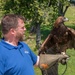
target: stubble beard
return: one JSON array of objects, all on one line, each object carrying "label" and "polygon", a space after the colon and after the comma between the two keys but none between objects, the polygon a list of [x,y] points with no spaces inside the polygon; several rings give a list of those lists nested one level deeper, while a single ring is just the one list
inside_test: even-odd
[{"label": "stubble beard", "polygon": [[16,39],[19,41],[24,41],[24,35],[19,33],[16,35]]}]

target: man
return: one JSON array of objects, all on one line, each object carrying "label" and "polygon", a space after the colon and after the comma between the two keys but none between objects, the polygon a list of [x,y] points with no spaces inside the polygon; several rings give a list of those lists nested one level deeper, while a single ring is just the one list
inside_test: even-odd
[{"label": "man", "polygon": [[2,20],[1,23],[3,37],[0,42],[0,75],[35,75],[33,65],[38,65],[38,60],[39,60],[37,56],[32,52],[26,43],[22,42],[23,41],[23,37],[24,33],[26,30],[25,26],[24,25],[24,18],[21,16],[20,15],[8,14],[9,15],[5,15]]}]

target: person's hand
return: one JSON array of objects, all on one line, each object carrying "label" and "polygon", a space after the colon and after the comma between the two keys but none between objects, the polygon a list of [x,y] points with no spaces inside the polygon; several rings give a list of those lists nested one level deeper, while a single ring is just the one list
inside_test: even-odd
[{"label": "person's hand", "polygon": [[69,56],[65,54],[64,55],[62,54],[41,54],[40,57],[39,63],[39,67],[42,69],[47,69],[54,65],[54,64],[58,62],[62,62],[62,60],[67,60],[65,59],[69,58]]}]

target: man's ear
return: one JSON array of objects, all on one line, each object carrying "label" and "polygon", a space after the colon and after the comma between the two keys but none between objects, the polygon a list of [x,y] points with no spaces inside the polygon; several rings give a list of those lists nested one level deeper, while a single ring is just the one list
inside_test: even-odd
[{"label": "man's ear", "polygon": [[15,29],[11,28],[10,31],[11,34],[14,34],[15,33]]}]

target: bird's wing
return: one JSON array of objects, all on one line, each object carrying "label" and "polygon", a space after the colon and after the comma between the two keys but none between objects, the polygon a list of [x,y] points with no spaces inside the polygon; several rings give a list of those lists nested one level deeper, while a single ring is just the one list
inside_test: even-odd
[{"label": "bird's wing", "polygon": [[45,40],[42,44],[39,51],[39,54],[45,51],[46,50],[46,46],[47,46],[52,37],[52,34],[49,34]]},{"label": "bird's wing", "polygon": [[75,30],[72,28],[67,27],[67,28],[69,32],[72,36],[75,36]]},{"label": "bird's wing", "polygon": [[74,48],[75,50],[75,30],[72,28],[67,27],[68,31],[68,32],[72,38],[71,40],[71,44],[72,48]]}]

